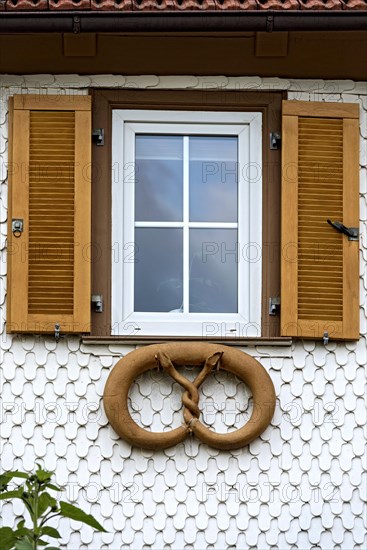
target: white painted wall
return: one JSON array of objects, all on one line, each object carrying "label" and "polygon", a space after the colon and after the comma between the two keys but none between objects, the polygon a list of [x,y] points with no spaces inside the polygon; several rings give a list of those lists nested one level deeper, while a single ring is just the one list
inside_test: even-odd
[{"label": "white painted wall", "polygon": [[[1,468],[32,470],[36,459],[47,468],[57,470],[57,482],[66,485],[66,497],[97,517],[110,533],[101,535],[75,522],[61,521],[59,526],[64,536],[62,548],[71,549],[169,548],[222,549],[229,548],[284,549],[361,550],[367,548],[366,525],[367,476],[366,467],[366,412],[367,238],[366,234],[367,140],[367,82],[179,76],[151,76],[129,77],[106,75],[83,77],[75,75],[0,76],[0,224],[1,242],[0,300],[1,376]],[[109,426],[101,405],[104,384],[115,361],[134,348],[121,345],[85,345],[76,337],[63,338],[57,346],[52,337],[12,336],[5,333],[6,304],[7,136],[8,97],[17,93],[87,93],[89,87],[195,89],[212,88],[229,89],[288,90],[290,99],[355,102],[359,104],[361,116],[360,134],[361,280],[361,339],[356,343],[297,342],[288,347],[254,347],[245,349],[264,365],[273,379],[278,399],[275,415],[269,428],[247,448],[231,452],[222,452],[208,448],[194,439],[163,452],[141,451],[119,440]],[[133,389],[132,400],[138,410],[137,417],[143,426],[154,428],[177,426],[182,422],[180,390],[157,372],[140,377]],[[204,384],[201,403],[205,419],[221,431],[245,421],[242,409],[247,395],[230,376],[220,372]],[[4,505],[4,523],[9,526],[23,510],[19,503]],[[214,414],[213,403],[220,403],[219,410]]]}]

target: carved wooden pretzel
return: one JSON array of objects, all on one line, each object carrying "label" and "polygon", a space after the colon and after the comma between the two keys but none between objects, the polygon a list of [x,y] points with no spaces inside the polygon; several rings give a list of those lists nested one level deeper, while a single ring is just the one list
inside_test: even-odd
[{"label": "carved wooden pretzel", "polygon": [[[155,449],[164,449],[182,442],[190,432],[210,446],[224,450],[236,449],[245,446],[261,434],[270,423],[275,409],[275,390],[270,377],[260,363],[246,353],[231,347],[200,342],[200,343],[175,342],[166,344],[156,344],[141,348],[128,354],[115,365],[106,383],[103,400],[106,413],[111,425],[119,436],[131,444],[142,448]],[[167,432],[151,432],[137,425],[132,418],[128,409],[128,395],[130,387],[136,378],[146,371],[157,367],[157,363],[186,390],[182,396],[184,425]],[[235,431],[225,434],[214,432],[200,422],[199,397],[198,389],[219,362],[222,369],[235,375],[250,388],[253,398],[253,411],[250,419],[244,426]],[[193,383],[179,373],[175,367],[187,365],[204,366]]]}]

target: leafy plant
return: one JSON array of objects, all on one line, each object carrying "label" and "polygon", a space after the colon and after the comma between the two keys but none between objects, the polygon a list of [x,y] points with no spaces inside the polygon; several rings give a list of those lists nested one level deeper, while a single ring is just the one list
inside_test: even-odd
[{"label": "leafy plant", "polygon": [[[91,515],[87,514],[75,506],[63,501],[58,501],[48,491],[64,491],[61,487],[51,482],[54,472],[44,470],[37,463],[37,469],[33,474],[17,471],[9,471],[0,476],[0,500],[20,499],[24,504],[29,514],[31,522],[31,527],[25,527],[26,521],[23,517],[14,530],[9,527],[0,527],[0,550],[37,550],[41,547],[45,547],[44,550],[60,550],[54,546],[49,546],[43,537],[50,537],[54,539],[60,539],[62,535],[54,528],[46,524],[53,518],[59,516],[82,522],[99,531],[106,532],[103,528]],[[14,489],[8,490],[9,483],[14,478],[24,479],[23,484],[18,486]]]}]

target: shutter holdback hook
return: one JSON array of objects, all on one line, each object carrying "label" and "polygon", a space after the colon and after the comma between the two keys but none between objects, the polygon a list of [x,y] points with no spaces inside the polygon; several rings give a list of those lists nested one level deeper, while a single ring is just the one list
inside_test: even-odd
[{"label": "shutter holdback hook", "polygon": [[327,223],[333,227],[333,228],[342,233],[346,235],[350,241],[358,241],[359,239],[359,228],[355,227],[346,227],[342,222],[338,221],[332,221],[329,219],[327,219]]}]

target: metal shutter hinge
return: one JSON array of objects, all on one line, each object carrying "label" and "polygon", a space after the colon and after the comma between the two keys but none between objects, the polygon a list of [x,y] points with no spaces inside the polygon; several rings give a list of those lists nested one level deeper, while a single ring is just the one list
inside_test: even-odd
[{"label": "metal shutter hinge", "polygon": [[61,328],[59,323],[56,323],[54,327],[54,334],[56,343],[58,343],[60,339],[60,330]]},{"label": "metal shutter hinge", "polygon": [[103,296],[101,295],[92,295],[91,297],[92,307],[94,311],[98,313],[103,312]]},{"label": "metal shutter hinge", "polygon": [[275,315],[279,313],[280,307],[280,297],[270,297],[269,302],[269,315]]},{"label": "metal shutter hinge", "polygon": [[271,132],[270,135],[270,149],[273,150],[279,150],[281,147],[281,134],[278,132]]},{"label": "metal shutter hinge", "polygon": [[92,137],[93,143],[94,143],[98,146],[102,146],[105,144],[104,135],[104,129],[102,128],[96,128],[98,129],[93,129],[92,133]]}]

